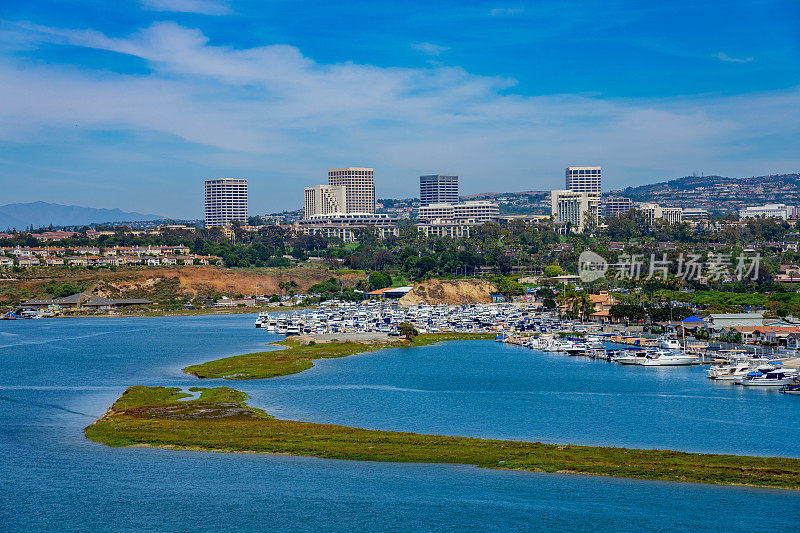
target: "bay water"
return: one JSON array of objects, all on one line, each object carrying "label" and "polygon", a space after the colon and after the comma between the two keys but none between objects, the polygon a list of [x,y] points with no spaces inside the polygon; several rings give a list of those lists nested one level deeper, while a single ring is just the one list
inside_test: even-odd
[{"label": "bay water", "polygon": [[229,385],[251,394],[250,403],[282,418],[391,430],[551,442],[793,457],[800,457],[800,399],[768,390],[755,390],[707,381],[701,368],[657,368],[627,367],[484,341],[453,342],[418,348],[385,350],[341,359],[317,361],[312,369],[296,375],[258,381],[200,381],[179,371],[188,364],[265,349],[265,343],[279,339],[253,327],[254,315],[151,318],[94,318],[0,321],[0,531],[66,531],[363,530],[490,531],[559,529],[565,531],[637,529],[647,531],[675,531],[700,528],[716,532],[793,525],[800,505],[799,491],[619,479],[589,476],[497,471],[459,465],[375,463],[281,456],[187,452],[140,448],[112,448],[87,441],[82,432],[131,385],[201,386]]}]

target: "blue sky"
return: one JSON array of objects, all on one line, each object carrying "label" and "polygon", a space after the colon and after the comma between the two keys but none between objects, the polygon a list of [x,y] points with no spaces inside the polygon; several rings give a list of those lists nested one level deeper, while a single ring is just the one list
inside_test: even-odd
[{"label": "blue sky", "polygon": [[460,174],[462,194],[563,187],[563,167],[575,164],[602,164],[605,190],[700,172],[738,177],[800,170],[800,4],[796,0],[657,2],[610,1],[476,2],[247,2],[235,0],[45,1],[4,0],[0,14],[0,204],[38,200],[157,213],[177,217],[202,217],[201,180],[210,176],[240,176],[250,179],[250,212],[259,213],[299,207],[304,186],[325,182],[327,167],[373,166],[378,197],[417,196],[419,175],[438,172]]}]

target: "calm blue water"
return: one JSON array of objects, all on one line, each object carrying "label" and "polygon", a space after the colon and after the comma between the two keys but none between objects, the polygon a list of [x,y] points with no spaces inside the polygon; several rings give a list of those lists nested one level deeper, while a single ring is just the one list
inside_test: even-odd
[{"label": "calm blue water", "polygon": [[[0,322],[0,530],[154,530],[188,531],[233,530],[502,530],[517,529],[608,530],[630,529],[658,531],[698,528],[722,531],[791,525],[800,503],[798,492],[486,470],[466,466],[370,463],[287,457],[110,448],[84,440],[81,429],[99,416],[131,384],[194,386],[198,381],[179,372],[187,364],[261,349],[271,337],[252,327],[253,316],[136,319],[83,319]],[[649,369],[624,367],[485,342],[464,342],[424,348],[391,350],[317,363],[316,367],[301,374],[271,380],[233,383],[253,396],[252,403],[283,417],[387,429],[534,440],[792,456],[800,457],[800,398],[709,383],[698,369]]]}]

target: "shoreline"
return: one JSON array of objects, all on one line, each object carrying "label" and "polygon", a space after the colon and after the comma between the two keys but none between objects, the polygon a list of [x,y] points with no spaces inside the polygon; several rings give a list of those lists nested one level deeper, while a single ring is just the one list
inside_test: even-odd
[{"label": "shoreline", "polygon": [[[257,314],[262,312],[275,313],[304,311],[318,309],[317,305],[304,306],[269,307],[271,308],[258,307],[236,308],[223,308],[215,309],[209,308],[197,309],[165,310],[157,310],[137,312],[107,313],[101,314],[95,313],[87,314],[73,313],[41,318],[46,320],[53,319],[90,318],[145,318],[168,317],[228,315],[243,314]],[[28,319],[17,319],[20,320],[30,320]]]},{"label": "shoreline", "polygon": [[523,471],[593,475],[639,479],[800,490],[800,459],[679,452],[668,450],[549,444],[534,442],[422,434],[364,429],[337,425],[281,420],[246,404],[247,394],[227,387],[205,388],[193,387],[188,390],[201,393],[198,399],[182,400],[190,395],[177,388],[134,386],[125,391],[105,415],[84,430],[86,437],[95,442],[117,447],[144,446],[171,449],[231,453],[281,454],[360,461],[463,464],[486,468]]}]

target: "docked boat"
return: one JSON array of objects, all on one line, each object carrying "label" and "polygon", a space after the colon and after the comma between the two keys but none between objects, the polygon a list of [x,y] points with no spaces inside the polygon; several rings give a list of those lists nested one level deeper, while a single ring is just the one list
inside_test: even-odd
[{"label": "docked boat", "polygon": [[680,350],[681,348],[680,342],[675,337],[663,335],[657,340],[657,348],[669,351]]},{"label": "docked boat", "polygon": [[797,376],[797,371],[793,369],[778,368],[766,372],[754,371],[747,374],[740,382],[743,386],[756,386],[771,387],[788,385],[793,383]]},{"label": "docked boat", "polygon": [[266,329],[270,318],[269,313],[265,312],[260,312],[254,324],[256,328],[262,328]]},{"label": "docked boat", "polygon": [[780,392],[793,395],[800,395],[800,379],[796,378],[793,382],[785,385],[780,388]]},{"label": "docked boat", "polygon": [[610,359],[614,362],[624,365],[642,365],[647,358],[648,352],[641,350],[621,350],[619,355]]},{"label": "docked boat", "polygon": [[707,377],[710,379],[725,381],[738,381],[747,375],[748,372],[752,371],[751,364],[747,361],[734,363],[727,363],[719,365],[712,365],[707,371]]},{"label": "docked boat", "polygon": [[698,362],[698,358],[693,356],[682,353],[676,353],[660,350],[653,353],[648,353],[644,360],[641,364],[644,366],[685,366],[694,364]]},{"label": "docked boat", "polygon": [[589,345],[585,343],[573,343],[572,346],[566,347],[563,351],[572,356],[576,356],[585,355],[592,349]]}]

